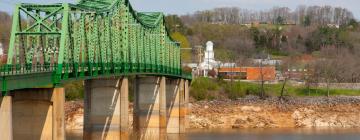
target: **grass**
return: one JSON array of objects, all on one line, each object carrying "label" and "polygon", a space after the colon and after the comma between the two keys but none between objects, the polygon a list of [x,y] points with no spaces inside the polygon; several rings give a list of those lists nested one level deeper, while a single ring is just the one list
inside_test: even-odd
[{"label": "grass", "polygon": [[210,100],[216,98],[215,94],[212,93],[215,93],[211,91],[219,91],[220,88],[218,82],[215,81],[211,79],[205,78],[196,78],[198,79],[194,80],[191,86],[190,90],[192,97],[196,99],[197,100]]},{"label": "grass", "polygon": [[[199,100],[211,100],[226,97],[224,98],[235,99],[243,97],[247,95],[259,95],[261,90],[260,89],[260,84],[256,83],[242,82],[232,82],[216,79],[202,78],[198,78],[193,80],[190,90],[190,94],[194,99]],[[308,96],[327,96],[327,88],[316,88],[312,87],[310,90],[306,87],[302,86],[294,86],[286,85],[285,91],[284,95],[291,96],[297,96],[301,97]],[[84,92],[83,81],[75,81],[65,85],[66,95],[66,101],[75,100],[80,100],[84,98]],[[270,96],[279,96],[282,88],[282,83],[277,84],[266,84],[264,87],[266,94]],[[356,96],[360,95],[360,90],[340,89],[330,89],[330,96],[344,95],[349,96]],[[129,84],[129,93],[133,93],[133,88],[132,84]],[[133,94],[129,94],[129,100],[132,101],[133,99]],[[131,77],[130,80],[134,80]]]},{"label": "grass", "polygon": [[[204,78],[198,78],[193,81],[191,88],[190,93],[193,98],[197,100],[211,100],[217,98],[217,94],[221,94],[226,97],[230,99],[235,99],[243,97],[247,95],[259,95],[261,91],[260,84],[256,83],[242,82],[230,82],[221,80]],[[327,88],[316,88],[312,87],[309,89],[304,86],[296,86],[286,85],[284,95],[289,96],[297,96],[301,97],[308,96],[327,96]],[[268,84],[264,85],[266,95],[271,96],[280,96],[282,87],[282,83],[277,84]],[[356,96],[360,95],[360,90],[340,89],[330,89],[330,96],[346,95],[347,96]]]}]

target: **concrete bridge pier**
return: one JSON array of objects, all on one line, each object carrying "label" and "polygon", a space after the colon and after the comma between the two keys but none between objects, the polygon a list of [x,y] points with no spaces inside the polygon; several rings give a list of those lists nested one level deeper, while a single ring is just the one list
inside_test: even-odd
[{"label": "concrete bridge pier", "polygon": [[0,98],[1,105],[0,108],[0,130],[1,132],[0,139],[3,140],[65,140],[64,108],[65,96],[63,88],[36,88],[32,89],[15,90],[8,93],[10,94]]},{"label": "concrete bridge pier", "polygon": [[12,140],[13,138],[12,129],[13,131],[12,124],[12,97],[10,96],[2,96],[2,94],[0,94],[0,131],[1,135],[0,136],[0,140]]},{"label": "concrete bridge pier", "polygon": [[188,90],[188,81],[183,79],[169,79],[167,85],[167,106],[168,114],[167,133],[170,134],[178,134],[185,133],[186,131],[187,125],[186,121],[187,121],[188,104],[189,95]]},{"label": "concrete bridge pier", "polygon": [[185,119],[187,108],[186,92],[185,80],[181,79],[173,79],[162,77],[151,77],[137,77],[134,84],[135,88],[134,109],[134,131],[138,137],[137,139],[167,139],[167,134],[177,134],[185,132],[185,127],[186,123]]},{"label": "concrete bridge pier", "polygon": [[166,93],[167,101],[166,99],[167,109],[167,133],[172,134],[176,134],[180,133],[180,104],[182,95],[181,94],[180,90],[181,86],[180,84],[182,80],[174,79],[167,79],[166,89]]},{"label": "concrete bridge pier", "polygon": [[190,127],[189,122],[189,115],[191,107],[190,109],[189,105],[190,91],[190,81],[188,80],[183,80],[184,84],[184,90],[183,88],[184,92],[184,96],[183,99],[184,99],[182,103],[181,115],[180,119],[181,118],[182,125],[180,126],[182,126],[180,130],[181,130],[181,133],[185,133],[185,130],[189,128]]},{"label": "concrete bridge pier", "polygon": [[134,86],[135,86],[134,90],[135,94],[134,103],[134,132],[136,137],[141,140],[146,139],[166,139],[166,127],[167,123],[166,110],[166,77],[154,77],[148,76],[146,77],[137,77],[134,82]]},{"label": "concrete bridge pier", "polygon": [[124,77],[122,78],[94,79],[85,81],[85,88],[84,111],[84,140],[127,140],[129,137],[128,132],[128,108],[129,104],[128,99],[128,78]]}]

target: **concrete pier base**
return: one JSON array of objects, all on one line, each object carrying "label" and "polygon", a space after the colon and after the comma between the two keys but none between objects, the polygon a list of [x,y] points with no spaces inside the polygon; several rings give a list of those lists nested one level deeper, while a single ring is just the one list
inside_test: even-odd
[{"label": "concrete pier base", "polygon": [[179,124],[179,133],[185,133],[186,131],[186,119],[187,103],[185,101],[185,82],[182,78],[179,83],[179,92],[180,100],[179,98],[180,105],[179,122],[180,126]]},{"label": "concrete pier base", "polygon": [[3,97],[0,92],[0,140],[11,140],[13,139],[13,135],[12,130],[13,130],[12,125],[12,97],[10,96],[5,96]]},{"label": "concrete pier base", "polygon": [[84,114],[84,139],[89,140],[119,140],[128,139],[128,80],[127,78],[109,78],[107,79],[100,79],[86,80],[85,85]]},{"label": "concrete pier base", "polygon": [[64,110],[65,92],[63,88],[39,88],[37,89],[27,89],[11,91],[10,94],[13,99],[12,115],[13,129],[13,139],[16,140],[65,140]]},{"label": "concrete pier base", "polygon": [[166,81],[165,77],[137,77],[134,84],[135,88],[134,117],[134,132],[136,133],[137,139],[162,139],[166,138],[166,96]]},{"label": "concrete pier base", "polygon": [[185,118],[185,127],[184,125],[185,129],[186,129],[190,128],[189,121],[189,113],[191,109],[189,106],[190,90],[190,81],[188,80],[184,80],[184,97],[185,95],[184,100],[184,109],[183,107]]},{"label": "concrete pier base", "polygon": [[167,82],[166,86],[167,106],[167,111],[168,115],[167,117],[168,121],[167,126],[167,133],[172,134],[176,134],[180,133],[180,102],[181,94],[179,89],[180,85],[180,80],[176,79],[168,79]]}]

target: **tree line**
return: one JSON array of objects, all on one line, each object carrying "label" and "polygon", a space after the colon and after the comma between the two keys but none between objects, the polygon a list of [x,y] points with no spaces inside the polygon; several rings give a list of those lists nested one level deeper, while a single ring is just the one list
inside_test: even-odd
[{"label": "tree line", "polygon": [[0,44],[1,42],[4,46],[8,46],[9,41],[10,37],[11,28],[12,22],[11,17],[8,13],[0,11]]},{"label": "tree line", "polygon": [[309,6],[299,5],[294,11],[287,7],[274,7],[269,10],[263,10],[259,11],[246,9],[235,7],[230,7],[216,8],[211,10],[199,11],[195,12],[195,13],[182,16],[184,22],[192,23],[197,22],[203,22],[223,24],[246,24],[254,22],[264,23],[281,24],[302,24],[307,25],[314,24],[318,25],[331,24],[339,24],[337,25],[347,24],[350,20],[354,18],[353,13],[347,9],[342,7],[322,6]]}]

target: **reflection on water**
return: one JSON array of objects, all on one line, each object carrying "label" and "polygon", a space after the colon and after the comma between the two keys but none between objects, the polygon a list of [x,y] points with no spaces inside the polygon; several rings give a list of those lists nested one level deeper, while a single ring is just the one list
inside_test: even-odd
[{"label": "reflection on water", "polygon": [[[167,140],[218,140],[222,139],[227,140],[360,140],[360,129],[255,129],[235,130],[231,129],[211,130],[201,130],[190,130],[189,133],[182,135],[167,135]],[[71,131],[67,133],[67,140],[82,140],[82,131]],[[136,138],[130,138],[132,140]]]}]

